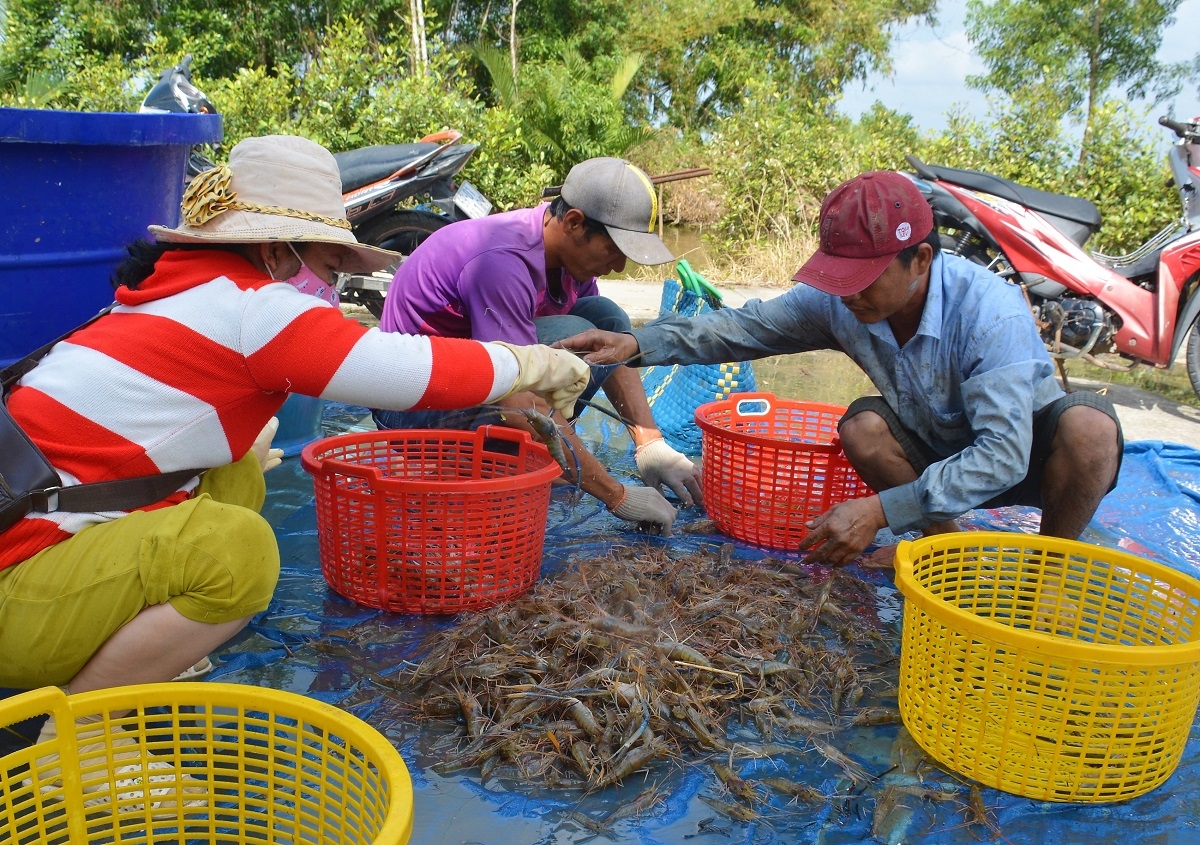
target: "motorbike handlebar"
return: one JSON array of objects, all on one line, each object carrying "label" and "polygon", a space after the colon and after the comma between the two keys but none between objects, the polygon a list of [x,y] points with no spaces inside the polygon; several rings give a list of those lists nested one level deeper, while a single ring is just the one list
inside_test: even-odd
[{"label": "motorbike handlebar", "polygon": [[1198,130],[1195,123],[1181,122],[1173,120],[1165,116],[1158,118],[1158,123],[1163,126],[1171,129],[1180,137],[1184,137],[1197,134]]}]

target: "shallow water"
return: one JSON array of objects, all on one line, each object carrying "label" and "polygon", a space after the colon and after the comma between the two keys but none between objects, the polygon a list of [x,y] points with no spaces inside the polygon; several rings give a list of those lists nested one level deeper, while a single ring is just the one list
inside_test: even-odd
[{"label": "shallow water", "polygon": [[[702,229],[694,226],[669,226],[664,228],[660,237],[671,252],[678,259],[686,259],[691,267],[702,274],[710,265],[707,253],[707,246],[702,237]],[[642,266],[629,260],[624,270],[604,277],[612,279],[639,278]],[[655,269],[649,268],[647,272],[654,273]]]},{"label": "shallow water", "polygon": [[759,390],[772,393],[781,398],[829,403],[845,406],[860,396],[877,393],[869,378],[854,362],[841,352],[829,349],[790,355],[775,356],[752,362]]}]

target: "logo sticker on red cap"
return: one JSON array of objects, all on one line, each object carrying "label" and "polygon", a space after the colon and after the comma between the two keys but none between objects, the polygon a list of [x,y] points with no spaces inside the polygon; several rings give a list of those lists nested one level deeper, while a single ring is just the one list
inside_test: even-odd
[{"label": "logo sticker on red cap", "polygon": [[912,231],[910,224],[907,222],[902,222],[897,227],[895,231],[895,235],[898,241],[908,241],[911,237]]}]

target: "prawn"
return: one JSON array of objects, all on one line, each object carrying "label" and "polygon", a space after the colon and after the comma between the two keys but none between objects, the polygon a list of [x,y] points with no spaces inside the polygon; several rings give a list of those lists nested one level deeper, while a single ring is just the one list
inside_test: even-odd
[{"label": "prawn", "polygon": [[593,783],[592,788],[599,789],[613,784],[623,780],[665,753],[667,749],[665,744],[656,738],[649,743],[638,747],[628,752],[618,765],[613,768]]},{"label": "prawn", "polygon": [[570,476],[571,468],[568,464],[566,452],[570,450],[574,463],[574,478],[578,481],[582,473],[579,459],[570,443],[560,432],[558,426],[552,418],[532,408],[519,408],[520,413],[527,419],[537,438],[547,449],[552,457],[563,470],[564,475]]},{"label": "prawn", "polygon": [[729,792],[751,806],[762,800],[752,785],[735,772],[730,766],[719,761],[714,761],[711,765],[718,777]]}]

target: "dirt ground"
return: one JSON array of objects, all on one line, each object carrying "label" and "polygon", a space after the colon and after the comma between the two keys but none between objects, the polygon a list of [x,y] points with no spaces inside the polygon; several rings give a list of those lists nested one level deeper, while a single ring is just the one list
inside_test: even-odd
[{"label": "dirt ground", "polygon": [[[1200,408],[1180,404],[1153,393],[1129,386],[1107,385],[1107,394],[1116,407],[1127,441],[1154,440],[1179,443],[1200,450]],[[615,300],[625,308],[635,324],[651,319],[658,314],[661,295],[661,284],[605,279],[600,282],[601,293]],[[726,305],[736,307],[753,298],[766,299],[784,292],[780,287],[730,287],[723,290]],[[1100,389],[1102,384],[1079,378],[1071,378],[1071,386],[1076,389]]]}]

